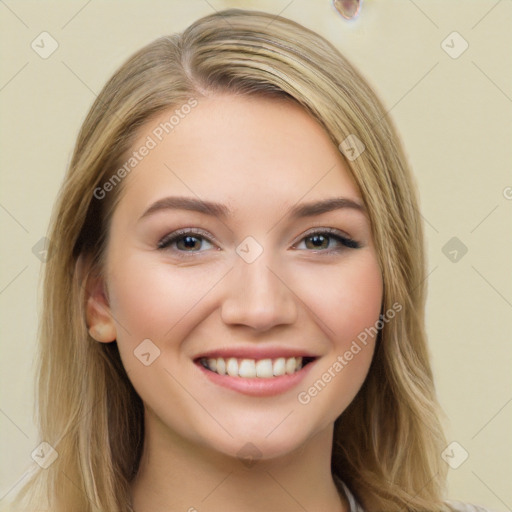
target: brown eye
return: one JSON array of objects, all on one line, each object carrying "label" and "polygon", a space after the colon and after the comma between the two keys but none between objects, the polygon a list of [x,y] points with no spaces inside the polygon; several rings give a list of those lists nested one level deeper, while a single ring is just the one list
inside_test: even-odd
[{"label": "brown eye", "polygon": [[305,240],[308,241],[312,241],[311,242],[309,247],[307,242],[306,241],[306,246],[309,248],[314,249],[327,249],[329,245],[329,236],[325,236],[321,234],[316,234],[306,238]]},{"label": "brown eye", "polygon": [[[199,237],[186,235],[187,236],[178,237],[176,240],[178,249],[183,250],[195,249],[199,249],[201,244],[201,240]],[[181,242],[181,247],[180,245]]]},{"label": "brown eye", "polygon": [[208,238],[197,232],[189,230],[182,230],[177,232],[167,235],[158,242],[157,248],[163,250],[165,249],[172,250],[177,253],[191,253],[204,252],[204,250],[200,250],[207,244],[211,244]]},{"label": "brown eye", "polygon": [[360,243],[350,238],[345,236],[338,231],[331,228],[328,229],[324,229],[310,233],[301,240],[305,241],[306,249],[319,250],[323,252],[338,251],[343,247],[356,249],[361,247]]}]

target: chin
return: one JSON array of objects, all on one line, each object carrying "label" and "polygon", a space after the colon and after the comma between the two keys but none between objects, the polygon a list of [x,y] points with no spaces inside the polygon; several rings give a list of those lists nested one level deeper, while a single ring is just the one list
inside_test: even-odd
[{"label": "chin", "polygon": [[316,428],[306,425],[303,418],[292,420],[293,412],[287,419],[283,420],[286,415],[282,416],[279,421],[247,421],[228,425],[227,429],[233,437],[220,434],[213,437],[203,438],[204,444],[222,454],[238,459],[249,467],[257,461],[270,461],[293,455],[301,451],[312,438],[321,431],[321,427]]}]

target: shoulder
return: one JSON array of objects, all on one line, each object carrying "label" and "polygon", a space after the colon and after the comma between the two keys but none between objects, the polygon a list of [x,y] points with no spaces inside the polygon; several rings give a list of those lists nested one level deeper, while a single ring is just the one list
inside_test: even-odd
[{"label": "shoulder", "polygon": [[449,500],[445,503],[451,508],[453,512],[496,512],[496,511],[477,505],[456,501]]}]

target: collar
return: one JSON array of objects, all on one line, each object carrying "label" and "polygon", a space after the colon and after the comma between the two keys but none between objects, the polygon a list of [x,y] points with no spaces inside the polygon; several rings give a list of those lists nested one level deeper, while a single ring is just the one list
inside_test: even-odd
[{"label": "collar", "polygon": [[357,501],[355,497],[344,482],[338,478],[335,478],[336,483],[339,484],[348,502],[349,506],[349,512],[365,512],[361,504]]}]

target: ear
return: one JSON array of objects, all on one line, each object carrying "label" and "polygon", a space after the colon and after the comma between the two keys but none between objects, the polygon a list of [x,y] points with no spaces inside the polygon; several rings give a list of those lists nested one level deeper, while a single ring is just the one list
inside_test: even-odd
[{"label": "ear", "polygon": [[108,343],[115,341],[117,336],[116,325],[110,310],[108,295],[106,289],[104,277],[93,267],[85,262],[81,254],[77,264],[78,276],[86,278],[80,282],[83,282],[86,292],[85,308],[86,312],[86,317],[89,333],[97,342]]}]

